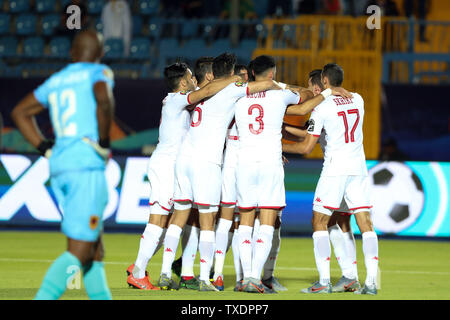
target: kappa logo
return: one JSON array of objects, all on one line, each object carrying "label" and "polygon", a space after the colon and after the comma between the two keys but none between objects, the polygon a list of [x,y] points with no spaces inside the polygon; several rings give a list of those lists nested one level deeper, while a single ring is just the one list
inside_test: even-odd
[{"label": "kappa logo", "polygon": [[263,243],[265,242],[261,239],[259,239],[255,242],[259,243]]},{"label": "kappa logo", "polygon": [[216,253],[219,254],[223,254],[223,251],[219,250],[216,250]]},{"label": "kappa logo", "polygon": [[330,261],[330,257],[328,257],[327,256],[326,261]]},{"label": "kappa logo", "polygon": [[171,248],[167,248],[166,247],[165,252],[173,252]]},{"label": "kappa logo", "polygon": [[204,259],[200,259],[200,263],[206,263],[206,260]]},{"label": "kappa logo", "polygon": [[322,202],[320,198],[318,196],[316,199],[317,202]]},{"label": "kappa logo", "polygon": [[244,244],[251,244],[250,240],[246,239],[248,240],[244,240],[243,243]]}]

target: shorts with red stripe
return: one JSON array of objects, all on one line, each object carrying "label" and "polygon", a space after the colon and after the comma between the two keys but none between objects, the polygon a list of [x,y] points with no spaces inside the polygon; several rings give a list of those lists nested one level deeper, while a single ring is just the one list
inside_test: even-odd
[{"label": "shorts with red stripe", "polygon": [[315,193],[313,205],[313,210],[330,216],[334,211],[343,212],[348,214],[352,214],[365,211],[369,211],[372,206],[370,205],[369,184],[369,176],[321,176],[318,182]]},{"label": "shorts with red stripe", "polygon": [[173,209],[173,202],[172,200],[174,192],[174,184],[175,174],[174,176],[175,161],[172,157],[159,155],[155,155],[150,158],[147,170],[147,174],[150,186],[150,195],[149,200],[150,210],[150,214],[168,215]]}]

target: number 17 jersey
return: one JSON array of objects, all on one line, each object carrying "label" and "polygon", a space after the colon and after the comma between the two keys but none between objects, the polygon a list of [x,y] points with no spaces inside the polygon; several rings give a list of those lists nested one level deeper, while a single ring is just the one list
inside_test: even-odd
[{"label": "number 17 jersey", "polygon": [[325,132],[325,139],[326,147],[324,153],[324,162],[321,176],[358,175],[367,175],[367,167],[365,161],[365,155],[363,145],[363,132],[364,102],[361,96],[356,93],[352,93],[353,98],[348,99],[336,96],[330,96],[315,108],[311,114],[307,132],[319,138],[323,129]]}]

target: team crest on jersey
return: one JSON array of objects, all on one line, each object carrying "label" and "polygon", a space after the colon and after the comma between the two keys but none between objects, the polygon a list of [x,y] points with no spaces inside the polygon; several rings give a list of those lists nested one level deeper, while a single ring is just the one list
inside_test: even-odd
[{"label": "team crest on jersey", "polygon": [[104,76],[112,80],[113,80],[114,76],[114,75],[111,69],[107,68],[103,69],[103,72]]},{"label": "team crest on jersey", "polygon": [[314,127],[315,123],[313,119],[310,119],[308,122],[308,126],[307,131],[310,132],[314,132]]},{"label": "team crest on jersey", "polygon": [[237,87],[241,87],[245,84],[241,81],[236,81],[235,84]]},{"label": "team crest on jersey", "polygon": [[97,228],[99,221],[99,217],[94,215],[90,217],[90,220],[89,225],[92,230],[95,230]]},{"label": "team crest on jersey", "polygon": [[182,90],[184,91],[180,91],[180,94],[185,95],[189,92],[186,90]]}]

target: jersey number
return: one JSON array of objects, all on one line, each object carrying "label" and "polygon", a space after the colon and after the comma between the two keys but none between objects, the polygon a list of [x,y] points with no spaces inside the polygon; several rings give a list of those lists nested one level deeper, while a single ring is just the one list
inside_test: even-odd
[{"label": "jersey number", "polygon": [[[70,121],[72,116],[76,113],[76,96],[74,90],[70,89],[65,89],[67,90],[63,90],[59,96],[59,101],[57,92],[52,92],[49,96],[49,102],[52,113],[52,120],[57,137],[66,137],[75,136],[77,133],[77,127],[75,123]],[[59,113],[63,109],[65,110],[60,117]]]},{"label": "jersey number", "polygon": [[343,119],[345,130],[345,143],[354,142],[355,142],[354,134],[359,122],[360,117],[358,109],[351,109],[347,110],[348,115],[349,114],[356,114],[356,120],[350,132],[350,138],[348,130],[349,128],[346,113],[343,111],[337,113],[338,115],[343,117]]},{"label": "jersey number", "polygon": [[[202,118],[202,110],[201,108],[197,106],[194,110],[194,114],[193,114],[191,123],[191,127],[196,127],[200,125]],[[198,117],[196,122],[194,122],[194,117],[196,111],[198,113]]]},{"label": "jersey number", "polygon": [[262,119],[264,115],[264,111],[262,106],[257,104],[253,104],[255,105],[251,105],[248,110],[248,115],[252,115],[254,109],[257,109],[259,112],[259,117],[258,115],[255,119],[256,122],[258,122],[259,126],[258,130],[255,130],[253,124],[249,124],[249,129],[251,133],[257,135],[261,133],[263,131],[264,127],[264,123]]}]

